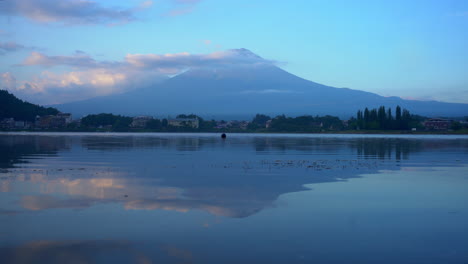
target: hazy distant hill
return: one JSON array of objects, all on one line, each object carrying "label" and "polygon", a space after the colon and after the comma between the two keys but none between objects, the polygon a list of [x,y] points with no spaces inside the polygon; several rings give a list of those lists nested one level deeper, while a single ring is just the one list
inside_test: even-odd
[{"label": "hazy distant hill", "polygon": [[[180,113],[195,113],[206,117],[229,118],[247,118],[259,113],[274,115],[278,114],[297,115],[307,114],[314,115],[320,115],[329,114],[347,118],[355,114],[357,110],[364,107],[375,108],[379,106],[394,107],[398,105],[409,110],[415,114],[430,116],[461,116],[468,115],[468,104],[445,103],[433,101],[418,101],[404,100],[398,97],[384,97],[372,93],[344,88],[338,88],[327,86],[303,79],[272,65],[261,65],[256,67],[250,66],[243,66],[205,70],[191,70],[169,79],[156,86],[137,89],[123,94],[95,98],[56,106],[63,112],[71,112],[78,116],[91,113],[110,112],[117,114],[134,115],[156,115],[160,116],[173,115]],[[242,56],[257,56],[242,48]]]},{"label": "hazy distant hill", "polygon": [[60,112],[56,109],[51,107],[47,108],[26,102],[23,101],[17,98],[12,94],[5,90],[0,90],[0,120],[4,118],[14,118],[15,120],[30,121],[34,121],[36,116],[50,115],[54,115]]}]

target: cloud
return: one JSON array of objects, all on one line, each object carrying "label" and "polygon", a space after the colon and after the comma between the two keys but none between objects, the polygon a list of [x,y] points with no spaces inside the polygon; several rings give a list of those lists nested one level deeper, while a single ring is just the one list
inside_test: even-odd
[{"label": "cloud", "polygon": [[16,86],[16,79],[10,72],[0,73],[0,89],[12,91],[13,90],[15,90]]},{"label": "cloud", "polygon": [[14,90],[20,94],[22,98],[36,103],[45,104],[56,104],[88,99],[94,97],[122,93],[140,87],[147,87],[167,78],[167,76],[159,72],[136,71],[131,69],[122,68],[112,69],[96,68],[94,69],[87,69],[61,73],[57,73],[50,71],[44,71],[39,75],[29,80],[23,81],[17,81],[14,88],[10,86],[10,91]]},{"label": "cloud", "polygon": [[139,10],[142,10],[152,7],[154,3],[152,2],[154,1],[143,1],[145,2],[141,2],[138,7]]},{"label": "cloud", "polygon": [[147,68],[163,68],[168,67],[172,68],[207,67],[224,67],[245,65],[274,64],[275,62],[264,59],[245,49],[235,49],[223,51],[215,52],[208,54],[191,54],[186,52],[173,54],[166,54],[162,55],[156,54],[128,54],[125,58],[126,62],[136,67]]},{"label": "cloud", "polygon": [[115,62],[103,61],[97,61],[93,58],[84,52],[80,50],[76,50],[74,54],[70,56],[51,56],[38,52],[33,52],[19,65],[26,66],[30,66],[37,65],[49,67],[56,66],[68,66],[76,68],[114,68],[119,66],[119,63]]},{"label": "cloud", "polygon": [[3,0],[0,15],[8,15],[25,17],[33,21],[41,23],[50,23],[57,22],[65,24],[104,24],[126,23],[135,20],[135,13],[152,6],[152,1],[146,1],[133,8],[125,9],[112,7],[104,7],[95,1],[87,0]]},{"label": "cloud", "polygon": [[174,9],[170,11],[169,11],[167,15],[170,16],[174,17],[175,16],[179,16],[191,13],[192,12],[194,8],[191,6],[187,6],[189,7],[178,8]]},{"label": "cloud", "polygon": [[[187,52],[167,54],[127,54],[122,61],[98,61],[82,51],[77,51],[69,56],[51,56],[37,52],[33,52],[23,61],[22,66],[37,66],[48,67],[41,74],[28,80],[12,81],[14,77],[9,73],[2,77],[2,85],[9,89],[18,91],[26,98],[34,98],[34,102],[50,104],[61,103],[86,99],[99,96],[121,93],[140,87],[147,87],[167,78],[172,75],[176,75],[189,69],[214,69],[234,67],[255,67],[261,65],[273,65],[274,61],[266,60],[245,49],[235,49],[204,54],[191,54]],[[59,71],[54,71],[56,66]],[[64,69],[70,69],[64,73]],[[266,93],[275,91],[264,91]]]},{"label": "cloud", "polygon": [[70,56],[50,56],[37,52],[33,52],[25,59],[21,65],[26,66],[38,65],[50,67],[55,66],[68,66],[78,68],[97,68],[114,69],[121,68],[137,70],[158,70],[165,74],[169,74],[184,70],[188,68],[217,67],[224,67],[244,65],[275,64],[275,62],[270,60],[266,60],[245,49],[231,49],[233,50],[219,51],[207,54],[191,54],[187,52],[163,54],[127,54],[123,61],[117,62],[101,61],[97,61],[82,51],[76,51],[74,55]]},{"label": "cloud", "polygon": [[77,54],[73,56],[48,56],[38,52],[32,52],[30,56],[23,61],[23,65],[38,65],[47,66],[64,65],[82,67],[93,67],[97,65],[96,61],[89,56],[81,53]]},{"label": "cloud", "polygon": [[22,45],[15,42],[0,42],[0,55],[3,55],[7,53],[12,52],[18,51],[24,49],[26,49],[26,47]]},{"label": "cloud", "polygon": [[31,97],[42,103],[53,104],[86,99],[98,96],[102,96],[125,92],[141,85],[142,86],[153,83],[162,78],[160,74],[153,75],[150,73],[147,75],[138,72],[108,69],[98,69],[92,69],[80,71],[74,71],[63,73],[57,73],[45,71],[31,80],[25,81],[17,85],[16,90],[20,92],[27,97]]},{"label": "cloud", "polygon": [[200,0],[172,0],[172,1],[174,5],[173,9],[169,11],[166,15],[169,16],[178,16],[187,14],[192,12],[197,4],[202,1]]}]

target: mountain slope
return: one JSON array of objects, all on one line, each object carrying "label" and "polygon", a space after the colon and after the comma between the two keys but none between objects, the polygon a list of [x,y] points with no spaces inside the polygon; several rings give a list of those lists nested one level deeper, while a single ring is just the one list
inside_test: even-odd
[{"label": "mountain slope", "polygon": [[30,121],[34,121],[36,116],[50,115],[54,115],[58,113],[58,110],[54,108],[47,108],[23,101],[19,99],[12,94],[5,90],[0,90],[0,120],[4,118],[13,118],[17,120]]},{"label": "mountain slope", "polygon": [[[431,116],[457,116],[468,115],[468,104],[460,104],[404,100],[397,97],[383,97],[372,93],[344,88],[336,88],[312,82],[298,77],[272,65],[250,65],[225,68],[209,69],[196,69],[187,71],[156,86],[137,89],[123,94],[101,97],[57,106],[60,110],[78,115],[105,112],[111,112],[116,114],[137,115],[143,114],[160,116],[173,115],[180,113],[195,113],[206,117],[229,118],[248,118],[257,113],[273,115],[279,114],[296,115],[308,114],[313,115],[322,115],[329,114],[347,118],[355,114],[357,110],[366,107],[373,108],[383,105],[390,107],[401,106],[416,114]],[[248,56],[257,56],[245,50]]]}]

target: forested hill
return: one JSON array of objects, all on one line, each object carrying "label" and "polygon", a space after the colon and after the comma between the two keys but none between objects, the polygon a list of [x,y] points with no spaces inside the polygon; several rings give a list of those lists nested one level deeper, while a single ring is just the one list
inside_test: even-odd
[{"label": "forested hill", "polygon": [[36,116],[55,115],[60,112],[57,109],[50,107],[47,108],[27,102],[21,100],[16,97],[12,94],[5,90],[0,90],[0,120],[4,118],[13,118],[16,120],[30,121],[34,121]]}]

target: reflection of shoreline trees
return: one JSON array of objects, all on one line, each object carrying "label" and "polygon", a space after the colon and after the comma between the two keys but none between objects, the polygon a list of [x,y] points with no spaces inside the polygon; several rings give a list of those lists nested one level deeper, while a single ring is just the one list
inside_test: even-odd
[{"label": "reflection of shoreline trees", "polygon": [[464,140],[439,140],[435,139],[423,140],[417,140],[401,138],[360,138],[349,142],[350,148],[356,149],[357,156],[367,159],[376,159],[374,158],[393,160],[410,160],[410,154],[435,151],[439,151],[443,149],[464,149],[468,148],[468,141]]},{"label": "reflection of shoreline trees", "polygon": [[256,137],[252,139],[252,143],[256,151],[268,153],[270,151],[282,152],[291,151],[297,151],[298,154],[303,153],[312,153],[315,155],[333,155],[329,158],[338,158],[342,157],[351,158],[379,159],[392,160],[408,160],[411,153],[415,153],[445,149],[457,148],[464,149],[468,148],[468,141],[461,139],[444,140],[432,139],[419,139],[383,137],[370,138],[362,137],[350,138],[316,137],[290,138],[286,137],[282,138],[268,137]]},{"label": "reflection of shoreline trees", "polygon": [[210,143],[219,142],[218,137],[214,138],[207,138],[205,139],[197,137],[160,137],[156,136],[154,137],[126,136],[111,137],[113,136],[100,137],[86,136],[81,138],[81,142],[82,146],[90,150],[103,150],[110,151],[115,150],[117,151],[137,148],[141,149],[156,148],[171,148],[175,146],[177,150],[196,151],[205,143]]},{"label": "reflection of shoreline trees", "polygon": [[372,159],[376,158],[379,159],[394,160],[408,159],[410,152],[420,152],[424,145],[421,141],[406,139],[384,138],[354,138],[350,139],[328,138],[304,138],[293,141],[287,138],[281,139],[258,138],[254,140],[256,151],[264,151],[275,150],[284,152],[290,150],[301,152],[312,152],[316,154],[321,154],[326,155],[333,154],[333,158],[345,158],[349,159],[358,158]]},{"label": "reflection of shoreline trees", "polygon": [[366,159],[373,158],[394,160],[408,160],[410,152],[416,152],[421,151],[423,147],[422,142],[418,141],[402,139],[364,139],[358,139],[351,143],[351,147],[356,149],[358,157],[363,157]]},{"label": "reflection of shoreline trees", "polygon": [[0,136],[0,169],[5,168],[13,168],[17,164],[26,162],[24,158],[32,156],[42,157],[43,156],[53,156],[57,155],[57,152],[61,150],[70,149],[71,139],[66,137],[49,137],[39,136],[17,135]]},{"label": "reflection of shoreline trees", "polygon": [[256,151],[270,151],[268,150],[282,151],[293,150],[306,152],[306,151],[329,152],[336,151],[344,146],[342,144],[345,140],[334,138],[290,138],[286,137],[282,138],[270,137],[254,137],[252,141]]}]

